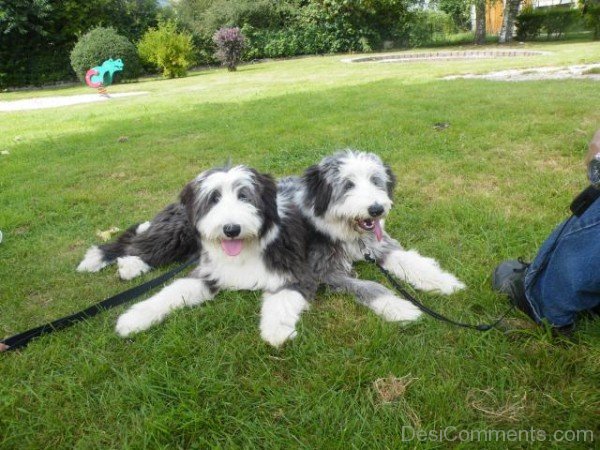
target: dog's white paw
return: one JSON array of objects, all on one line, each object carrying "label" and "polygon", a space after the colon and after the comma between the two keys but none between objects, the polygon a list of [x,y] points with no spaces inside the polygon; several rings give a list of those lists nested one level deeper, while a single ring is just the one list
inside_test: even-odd
[{"label": "dog's white paw", "polygon": [[130,280],[143,274],[151,270],[151,266],[147,264],[140,258],[136,256],[125,256],[117,259],[118,271],[119,275],[122,280]]},{"label": "dog's white paw", "polygon": [[294,325],[290,324],[280,323],[273,323],[269,324],[261,325],[261,335],[262,339],[274,347],[279,347],[284,344],[288,340],[293,339],[297,336],[297,332]]},{"label": "dog's white paw", "polygon": [[285,289],[273,294],[265,293],[262,306],[261,313],[260,329],[262,338],[271,345],[275,347],[279,347],[288,340],[296,337],[297,333],[295,329],[295,324],[299,321],[301,313],[309,307],[308,303],[300,293],[294,290]]},{"label": "dog's white paw", "polygon": [[96,246],[91,246],[87,251],[83,259],[78,266],[76,270],[79,272],[97,272],[108,265],[109,263],[104,260],[104,255],[101,249]]},{"label": "dog's white paw", "polygon": [[121,337],[126,337],[145,330],[151,327],[154,323],[158,322],[158,319],[151,309],[137,308],[134,306],[118,318],[115,330]]},{"label": "dog's white paw", "polygon": [[146,221],[146,222],[139,224],[136,229],[136,235],[142,234],[143,233],[149,229],[151,225],[151,223],[150,221]]},{"label": "dog's white paw", "polygon": [[387,321],[413,321],[418,319],[421,315],[421,311],[411,303],[407,301],[391,295],[384,295],[386,296],[379,297],[370,302],[369,307],[378,315]]},{"label": "dog's white paw", "polygon": [[440,272],[432,277],[431,274],[428,278],[419,280],[419,282],[414,284],[416,288],[424,291],[437,292],[447,295],[452,294],[465,288],[465,284],[452,274],[445,272]]}]

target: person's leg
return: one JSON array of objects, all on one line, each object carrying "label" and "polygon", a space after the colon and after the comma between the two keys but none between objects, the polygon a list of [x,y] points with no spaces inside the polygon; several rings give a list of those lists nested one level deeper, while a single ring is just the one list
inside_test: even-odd
[{"label": "person's leg", "polygon": [[573,323],[577,313],[593,309],[600,304],[600,201],[596,200],[581,217],[574,217],[557,228],[544,244],[527,272],[525,279],[525,290],[527,298],[537,321],[545,319],[554,326],[562,327]]},{"label": "person's leg", "polygon": [[[545,319],[556,328],[572,325],[578,312],[590,310],[600,306],[600,201],[595,201],[581,217],[574,217],[558,226],[543,244],[532,264],[520,273],[516,272],[512,276],[506,269],[499,277],[495,276],[501,268],[508,269],[506,265],[499,266],[494,277],[494,288],[499,284],[513,289],[497,289],[510,295],[513,302],[519,306],[519,302],[526,301],[525,307],[520,309],[524,310],[538,323]],[[496,283],[500,279],[501,283]]]}]

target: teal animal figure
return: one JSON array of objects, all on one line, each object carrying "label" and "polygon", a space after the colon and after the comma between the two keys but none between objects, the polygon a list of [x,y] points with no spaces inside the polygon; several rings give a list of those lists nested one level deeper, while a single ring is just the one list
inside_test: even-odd
[{"label": "teal animal figure", "polygon": [[103,62],[101,66],[97,66],[92,68],[87,71],[85,79],[87,85],[93,88],[105,87],[112,84],[114,73],[123,70],[124,64],[121,59],[112,60],[112,58]]}]

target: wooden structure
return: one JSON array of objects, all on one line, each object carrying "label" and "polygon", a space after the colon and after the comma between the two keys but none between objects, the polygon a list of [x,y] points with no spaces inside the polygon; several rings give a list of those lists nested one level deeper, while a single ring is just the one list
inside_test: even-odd
[{"label": "wooden structure", "polygon": [[503,0],[488,0],[486,7],[486,33],[492,35],[498,35],[500,31],[502,24],[505,1]]}]

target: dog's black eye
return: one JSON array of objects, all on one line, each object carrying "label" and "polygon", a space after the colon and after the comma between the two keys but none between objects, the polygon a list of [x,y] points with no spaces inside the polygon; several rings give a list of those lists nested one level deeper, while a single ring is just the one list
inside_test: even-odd
[{"label": "dog's black eye", "polygon": [[345,193],[351,189],[355,186],[353,182],[349,180],[347,180],[344,185],[343,188]]},{"label": "dog's black eye", "polygon": [[219,202],[221,198],[221,196],[220,192],[214,190],[209,199],[209,203],[214,205],[215,204]]},{"label": "dog's black eye", "polygon": [[383,187],[384,183],[382,179],[380,177],[374,176],[372,178],[371,176],[371,181],[375,186],[379,187]]},{"label": "dog's black eye", "polygon": [[241,189],[238,193],[238,198],[240,201],[247,202],[251,199],[250,198],[249,194],[246,189]]}]

